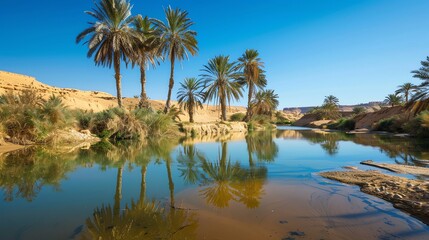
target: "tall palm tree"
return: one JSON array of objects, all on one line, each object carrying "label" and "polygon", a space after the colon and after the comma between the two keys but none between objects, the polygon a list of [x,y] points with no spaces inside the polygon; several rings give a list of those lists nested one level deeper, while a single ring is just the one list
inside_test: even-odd
[{"label": "tall palm tree", "polygon": [[238,100],[242,95],[242,90],[241,86],[237,80],[239,76],[239,69],[236,63],[229,61],[229,56],[224,56],[220,55],[212,59],[210,59],[208,64],[202,69],[205,73],[201,74],[202,77],[206,82],[208,86],[206,88],[206,100],[214,100],[220,104],[221,110],[221,119],[226,122],[226,107],[227,103],[229,104],[232,99]]},{"label": "tall palm tree", "polygon": [[100,65],[111,68],[112,64],[114,65],[117,94],[118,107],[122,107],[121,80],[120,69],[121,59],[127,63],[129,58],[133,58],[135,43],[139,41],[139,37],[135,30],[129,26],[135,20],[131,15],[131,9],[132,7],[127,0],[101,0],[98,4],[96,2],[93,11],[86,11],[86,13],[95,18],[96,22],[90,22],[90,27],[86,29],[77,36],[76,41],[78,43],[88,36],[90,36],[88,41],[84,43],[88,45],[89,49],[87,55],[88,59],[94,55],[94,60],[96,65]]},{"label": "tall palm tree", "polygon": [[198,80],[195,78],[185,78],[184,83],[180,83],[181,87],[178,92],[177,96],[179,104],[181,108],[183,107],[185,111],[188,111],[189,116],[189,120],[192,124],[194,121],[193,117],[195,110],[199,108],[203,108],[203,103],[205,96],[204,92],[203,94],[204,83],[202,80]]},{"label": "tall palm tree", "polygon": [[390,94],[387,96],[386,97],[384,101],[385,103],[391,105],[392,107],[398,105],[400,105],[402,100],[403,99],[399,96],[395,94]]},{"label": "tall palm tree", "polygon": [[178,9],[173,9],[169,6],[165,11],[166,18],[167,22],[165,23],[159,20],[155,20],[154,23],[156,27],[160,32],[160,38],[161,40],[159,48],[160,52],[164,56],[170,60],[171,65],[168,94],[166,104],[164,111],[166,114],[170,109],[171,94],[174,84],[174,67],[176,59],[180,61],[188,58],[190,53],[193,57],[197,52],[198,50],[196,37],[197,33],[189,29],[194,24],[188,16],[188,12]]},{"label": "tall palm tree", "polygon": [[394,92],[398,95],[399,94],[403,94],[403,95],[405,98],[405,102],[407,105],[409,101],[409,97],[411,93],[412,92],[416,92],[417,88],[418,87],[413,84],[408,82],[409,83],[405,83],[397,87],[399,88]]},{"label": "tall palm tree", "polygon": [[266,81],[265,77],[262,73],[264,65],[260,58],[259,59],[259,54],[257,50],[247,49],[245,52],[238,60],[240,68],[242,68],[243,72],[244,81],[243,82],[248,88],[248,102],[246,114],[244,120],[247,121],[251,118],[252,114],[251,101],[255,92],[257,88],[261,89],[266,86]]},{"label": "tall palm tree", "polygon": [[279,105],[278,96],[274,91],[275,90],[264,90],[257,92],[254,99],[252,100],[251,104],[254,112],[258,114],[265,114],[271,116],[273,110],[275,110],[278,106]]},{"label": "tall palm tree", "polygon": [[141,97],[139,103],[139,107],[149,108],[149,104],[147,95],[146,90],[146,69],[148,65],[154,66],[158,63],[158,59],[161,57],[158,51],[158,49],[160,42],[158,31],[156,29],[153,24],[153,20],[147,17],[143,17],[139,14],[134,21],[134,27],[139,34],[143,41],[139,41],[137,45],[137,49],[138,53],[135,59],[133,59],[133,63],[137,63],[140,67],[140,71],[141,75],[140,79],[141,85]]},{"label": "tall palm tree", "polygon": [[339,99],[336,97],[332,95],[328,95],[330,96],[325,96],[324,103],[325,104],[331,104],[337,106],[338,106],[339,102]]}]

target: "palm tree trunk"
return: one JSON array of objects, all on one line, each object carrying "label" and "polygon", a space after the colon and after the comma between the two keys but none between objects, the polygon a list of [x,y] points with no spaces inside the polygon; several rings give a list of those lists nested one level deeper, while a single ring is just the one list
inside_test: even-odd
[{"label": "palm tree trunk", "polygon": [[167,99],[166,104],[164,111],[164,113],[168,113],[168,112],[170,109],[170,104],[172,91],[174,84],[174,72],[175,58],[174,51],[171,56],[171,67],[170,74],[169,87]]},{"label": "palm tree trunk", "polygon": [[119,51],[115,51],[114,54],[114,62],[115,78],[116,82],[117,96],[118,105],[121,109],[122,107],[122,99],[121,88],[121,84],[120,65],[120,53]]},{"label": "palm tree trunk", "polygon": [[221,120],[226,121],[226,101],[225,96],[220,96],[221,112]]},{"label": "palm tree trunk", "polygon": [[174,208],[175,204],[174,195],[174,183],[172,179],[171,168],[170,163],[171,165],[171,160],[169,159],[170,160],[166,160],[166,164],[168,177],[169,182],[170,198],[170,207]]},{"label": "palm tree trunk", "polygon": [[192,102],[189,107],[189,114],[190,122],[193,123],[194,123],[194,117],[193,119],[194,111],[194,107]]},{"label": "palm tree trunk", "polygon": [[121,165],[118,169],[117,176],[116,189],[115,193],[114,210],[114,216],[115,218],[119,218],[120,212],[120,204],[122,197],[122,178],[123,168]]},{"label": "palm tree trunk", "polygon": [[143,165],[141,169],[141,187],[140,191],[139,204],[140,206],[144,205],[146,193],[146,179],[147,165]]},{"label": "palm tree trunk", "polygon": [[249,121],[252,116],[251,101],[253,93],[253,89],[254,87],[252,82],[251,84],[249,80],[249,86],[248,101],[246,115],[244,121]]},{"label": "palm tree trunk", "polygon": [[409,96],[408,97],[409,93],[408,91],[405,92],[406,104],[408,104]]},{"label": "palm tree trunk", "polygon": [[139,108],[148,108],[149,106],[148,100],[146,92],[146,86],[145,88],[146,82],[146,72],[145,65],[146,65],[143,61],[140,66],[140,71],[141,75],[140,79],[141,83],[141,96],[139,104]]}]

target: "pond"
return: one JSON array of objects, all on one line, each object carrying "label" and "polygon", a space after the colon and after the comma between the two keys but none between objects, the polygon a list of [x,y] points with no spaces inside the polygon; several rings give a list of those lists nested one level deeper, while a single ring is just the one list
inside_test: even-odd
[{"label": "pond", "polygon": [[[256,132],[248,135],[224,136],[220,139],[211,138],[150,141],[144,144],[124,143],[119,145],[99,144],[89,149],[66,153],[45,149],[32,148],[0,156],[0,239],[341,239],[429,239],[429,227],[417,219],[395,208],[388,202],[361,192],[358,187],[343,184],[320,177],[318,172],[340,169],[344,166],[358,166],[362,169],[370,169],[358,163],[369,159],[379,162],[425,166],[429,157],[429,142],[381,135],[365,134],[348,135],[344,133],[284,127],[272,132]],[[419,176],[406,176],[416,178],[423,178]]]}]

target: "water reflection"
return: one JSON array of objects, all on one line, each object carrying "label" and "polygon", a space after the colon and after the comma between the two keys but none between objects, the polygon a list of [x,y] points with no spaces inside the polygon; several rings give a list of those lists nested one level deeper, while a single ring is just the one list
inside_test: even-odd
[{"label": "water reflection", "polygon": [[[174,206],[174,185],[171,174],[171,151],[176,145],[162,141],[154,141],[150,143],[150,148],[145,145],[127,145],[116,148],[123,158],[141,167],[141,178],[139,198],[137,202],[133,201],[125,206],[125,209],[121,209],[123,164],[118,166],[113,208],[108,204],[95,209],[92,217],[86,219],[86,230],[81,235],[81,239],[196,239],[197,222],[194,213],[184,209],[179,209]],[[152,160],[158,162],[164,161],[167,168],[167,175],[169,180],[170,200],[170,206],[165,208],[160,201],[147,201],[146,196],[146,178],[147,168]]]},{"label": "water reflection", "polygon": [[[197,231],[199,224],[198,209],[183,207],[183,200],[180,195],[186,187],[195,190],[195,194],[204,204],[220,211],[238,206],[242,209],[264,209],[264,199],[269,198],[269,172],[279,161],[291,169],[275,169],[283,179],[287,177],[287,171],[304,171],[293,163],[286,163],[283,146],[289,146],[284,140],[300,140],[300,146],[308,147],[309,143],[319,149],[317,157],[322,158],[321,149],[325,152],[325,159],[333,159],[344,151],[344,143],[353,143],[362,150],[362,145],[374,147],[383,153],[376,156],[387,156],[397,163],[402,164],[425,166],[423,159],[429,159],[429,145],[427,141],[366,134],[351,135],[338,132],[279,130],[275,132],[255,132],[231,141],[219,139],[211,143],[209,138],[204,145],[188,139],[179,144],[179,140],[151,140],[144,143],[126,142],[116,145],[102,142],[89,149],[66,153],[52,151],[48,149],[32,148],[0,156],[0,188],[8,207],[16,207],[11,202],[21,199],[28,201],[35,201],[46,187],[52,188],[56,191],[61,191],[64,180],[77,170],[85,169],[102,176],[104,171],[109,172],[114,171],[115,183],[111,182],[109,197],[98,197],[88,210],[82,213],[80,224],[86,219],[84,226],[78,232],[76,239],[197,239]],[[129,185],[124,184],[128,172],[136,173],[137,179]],[[59,204],[76,204],[63,202],[54,192],[49,195]],[[137,186],[134,190],[134,199],[125,191],[130,185]],[[150,192],[150,185],[155,186],[162,194],[157,195]],[[158,176],[147,179],[155,165]],[[217,148],[215,152],[210,154],[211,147]]]}]

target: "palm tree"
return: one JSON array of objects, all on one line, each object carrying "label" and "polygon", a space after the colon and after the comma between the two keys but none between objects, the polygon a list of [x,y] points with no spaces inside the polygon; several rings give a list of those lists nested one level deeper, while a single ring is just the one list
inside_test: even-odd
[{"label": "palm tree", "polygon": [[203,103],[205,96],[204,92],[203,94],[204,83],[202,80],[198,80],[195,78],[185,78],[184,83],[180,83],[181,87],[177,95],[178,101],[181,108],[183,107],[186,112],[187,109],[189,116],[189,120],[192,124],[194,121],[193,116],[195,110],[199,108],[203,108]]},{"label": "palm tree", "polygon": [[112,64],[114,65],[117,94],[118,107],[122,107],[121,82],[120,67],[121,59],[127,63],[129,58],[133,58],[135,43],[139,41],[139,38],[135,30],[130,27],[130,24],[135,20],[131,15],[131,4],[126,0],[101,0],[98,4],[96,2],[93,11],[86,11],[86,13],[95,18],[96,22],[90,22],[91,26],[83,31],[77,36],[76,41],[78,43],[88,36],[90,36],[88,41],[84,43],[88,45],[89,49],[87,55],[90,59],[94,54],[94,61],[97,66],[100,65],[111,68]]},{"label": "palm tree", "polygon": [[429,108],[429,58],[428,56],[426,61],[421,61],[422,66],[419,70],[415,70],[410,73],[414,73],[413,77],[419,79],[423,81],[420,85],[417,86],[416,94],[413,96],[411,100],[412,104],[412,108],[415,114],[416,114],[420,112]]},{"label": "palm tree", "polygon": [[133,62],[137,63],[140,67],[140,71],[141,75],[140,79],[141,83],[141,97],[139,103],[139,107],[149,108],[149,104],[145,86],[146,84],[146,69],[148,64],[154,66],[159,62],[157,61],[160,56],[158,51],[158,47],[160,43],[159,35],[156,29],[153,25],[153,20],[146,17],[143,18],[140,14],[134,19],[134,27],[139,34],[142,39],[138,44],[137,49],[138,53],[137,57]]},{"label": "palm tree", "polygon": [[195,56],[198,50],[196,37],[197,33],[189,29],[194,24],[188,16],[188,12],[177,9],[173,9],[169,6],[165,11],[167,23],[165,23],[159,20],[155,20],[154,23],[156,27],[160,32],[160,38],[161,40],[159,50],[161,54],[170,60],[171,66],[168,95],[164,112],[167,113],[170,108],[171,95],[174,84],[174,67],[176,59],[180,61],[187,59],[189,54]]},{"label": "palm tree", "polygon": [[391,105],[392,107],[398,105],[400,105],[402,100],[403,99],[399,96],[395,94],[390,94],[387,96],[386,97],[384,102],[387,104]]},{"label": "palm tree", "polygon": [[254,99],[252,100],[251,105],[253,109],[254,112],[258,114],[263,114],[271,116],[273,110],[275,110],[278,106],[279,105],[278,96],[274,91],[275,90],[263,90],[258,92],[257,92]]},{"label": "palm tree", "polygon": [[261,89],[266,86],[266,81],[265,76],[262,72],[262,68],[264,67],[263,63],[259,57],[259,54],[257,50],[247,49],[243,55],[238,59],[240,68],[244,69],[243,70],[243,75],[244,79],[243,83],[248,86],[248,102],[246,114],[244,121],[248,121],[252,116],[251,105],[251,101],[256,90],[255,87]]},{"label": "palm tree", "polygon": [[332,95],[328,95],[330,96],[325,96],[324,103],[325,104],[331,104],[337,106],[338,106],[339,102],[339,99],[336,97]]},{"label": "palm tree", "polygon": [[236,63],[229,61],[229,56],[220,55],[212,59],[210,59],[208,64],[204,66],[203,70],[205,73],[201,75],[208,85],[206,88],[206,100],[214,100],[220,104],[221,110],[221,119],[226,122],[226,107],[227,103],[229,104],[232,99],[238,100],[242,95],[242,90],[241,86],[237,80],[239,76],[238,67]]},{"label": "palm tree", "polygon": [[405,83],[402,85],[398,86],[398,88],[395,92],[396,95],[401,94],[403,94],[405,98],[405,103],[407,104],[409,101],[409,97],[411,92],[415,92],[417,90],[417,86],[414,85],[414,84],[407,82],[409,83]]}]

